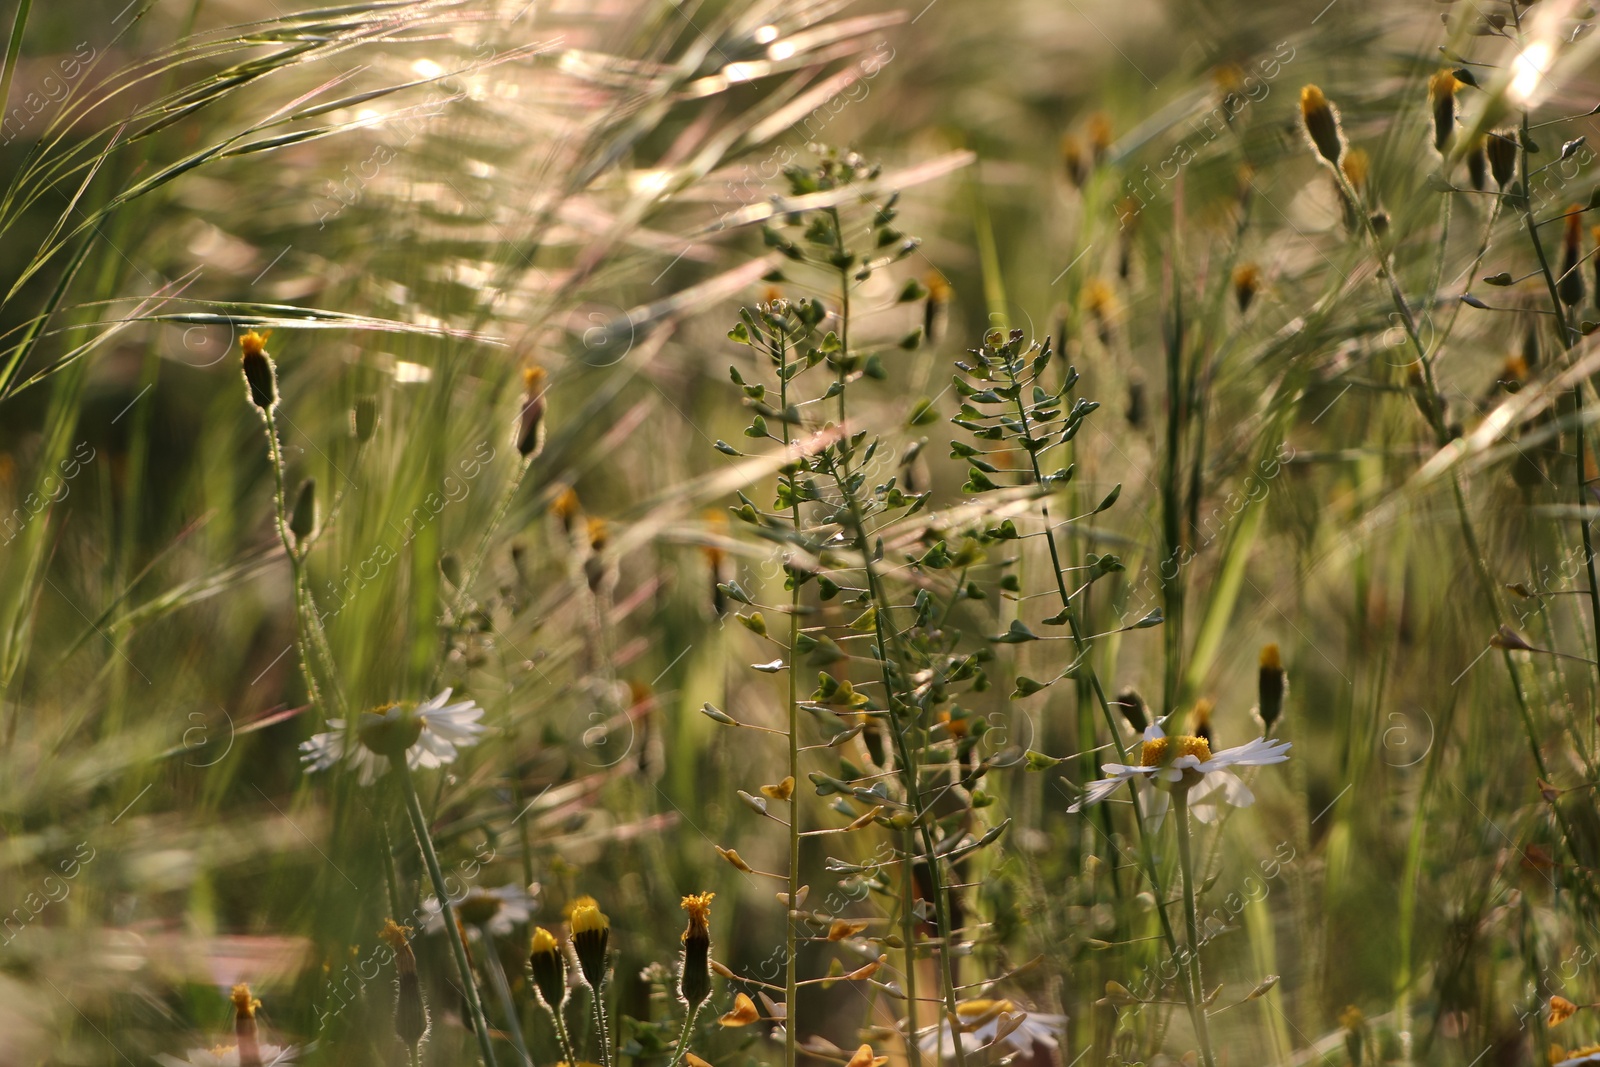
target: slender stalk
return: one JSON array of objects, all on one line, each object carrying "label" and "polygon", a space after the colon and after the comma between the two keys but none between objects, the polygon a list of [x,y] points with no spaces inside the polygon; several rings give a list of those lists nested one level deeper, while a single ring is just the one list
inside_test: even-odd
[{"label": "slender stalk", "polygon": [[570,1067],[574,1067],[579,1063],[562,1015],[561,1006],[545,1004],[545,1008],[551,1017],[556,1035],[558,1046],[565,1061]]},{"label": "slender stalk", "polygon": [[427,822],[416,793],[410,769],[402,756],[391,760],[400,782],[415,836],[441,910],[441,916],[460,978],[471,1019],[480,1047],[483,1063],[488,1067],[496,1067],[488,1025],[471,970],[454,909],[431,838]]},{"label": "slender stalk", "polygon": [[679,1038],[673,1054],[666,1067],[675,1067],[687,1052],[689,1039],[693,1031],[694,1024],[705,1002],[702,1001],[687,1012]]},{"label": "slender stalk", "polygon": [[[798,994],[798,970],[797,957],[799,926],[797,898],[800,886],[800,821],[796,797],[791,793],[788,826],[788,904],[785,910],[785,1000],[790,1023],[785,1028],[785,1067],[795,1067],[797,1060],[797,1029],[792,1025]],[[788,775],[792,781],[799,782],[799,695],[795,651],[800,635],[800,584],[795,575],[790,573],[791,590],[789,615],[787,725],[788,753]],[[776,347],[780,368],[779,378],[780,410],[787,413],[789,390],[788,356],[789,348],[786,337],[780,330]],[[788,474],[791,504],[790,515],[792,528],[797,538],[802,527],[798,498],[794,490],[792,466]],[[786,452],[791,446],[792,426],[787,418],[782,421],[782,436]]]},{"label": "slender stalk", "polygon": [[517,1008],[511,994],[509,984],[488,927],[484,924],[479,926],[485,957],[484,967],[489,976],[502,1010],[506,1017],[513,1045],[527,1067],[532,1067],[533,1062],[525,1041]]},{"label": "slender stalk", "polygon": [[604,1001],[604,981],[591,988],[592,1005],[596,1023],[600,1048],[600,1062],[603,1067],[612,1067],[613,1063],[610,1042],[609,1026]]},{"label": "slender stalk", "polygon": [[[1075,604],[1065,584],[1060,550],[1054,535],[1048,505],[1041,502],[1041,516],[1060,602],[1067,615],[1069,630],[1082,671],[1086,674],[1121,763],[1127,763],[1128,751],[1121,738],[1116,721],[1098,674],[1087,658],[1088,647]],[[1148,878],[1157,899],[1164,899],[1164,890],[1159,876],[1138,790],[1130,783],[1129,792]],[[1038,458],[1041,450],[1032,447],[1033,438],[1019,392],[1016,405],[1026,444],[1024,451],[1029,457],[1034,484],[1043,484],[1043,475]],[[1169,950],[1175,955],[1178,947],[1175,932],[1165,908],[1156,908],[1157,915]],[[1019,381],[1013,372],[1011,379],[1013,386]]]},{"label": "slender stalk", "polygon": [[[918,778],[918,771],[905,736],[904,709],[896,707],[894,673],[890,666],[891,646],[900,665],[909,662],[899,644],[899,634],[890,617],[890,604],[873,561],[873,554],[866,528],[866,518],[850,485],[851,475],[841,460],[828,462],[829,471],[847,506],[874,610],[875,637],[890,726],[907,801],[911,805],[927,865],[930,892],[934,899],[939,934],[944,942],[938,953],[940,978],[947,1019],[953,1030],[958,1022],[954,979],[949,949],[954,933],[950,923],[949,899]],[[958,1039],[953,1046],[957,1067],[966,1067],[965,1049]],[[907,853],[902,862],[911,866],[912,856]],[[914,1039],[908,1047],[917,1048]]]},{"label": "slender stalk", "polygon": [[[1397,281],[1393,262],[1385,251],[1359,195],[1338,166],[1330,166],[1338,185],[1357,207],[1371,249],[1422,370],[1425,388],[1415,401],[1434,433],[1437,445],[1442,448],[1451,438],[1437,407],[1438,394],[1433,373],[1432,360],[1417,331],[1410,308]],[[1503,617],[1493,581],[1473,528],[1459,472],[1452,470],[1450,479],[1457,518],[1478,585],[1498,626]],[[1502,650],[1502,658],[1513,686],[1521,721],[1540,778],[1549,779],[1530,707],[1515,660],[1509,650]],[[1552,292],[1558,324],[1564,341],[1570,336],[1554,283],[1535,229],[1530,231],[1535,249]],[[1559,807],[1552,806],[1570,853],[1573,849],[1573,834],[1567,819]],[[1525,147],[1521,150],[1522,196],[1527,201],[1527,155]],[[1527,140],[1527,115],[1523,115],[1523,142]],[[1600,616],[1595,623],[1600,630]]]},{"label": "slender stalk", "polygon": [[1190,818],[1187,789],[1181,786],[1173,792],[1173,813],[1177,836],[1179,863],[1182,876],[1187,943],[1186,964],[1188,1005],[1198,1041],[1204,1067],[1215,1067],[1216,1063],[1210,1037],[1201,974],[1195,884],[1191,857]]},{"label": "slender stalk", "polygon": [[269,449],[269,458],[274,478],[274,523],[291,570],[291,579],[295,597],[296,641],[299,662],[308,697],[316,705],[326,710],[312,664],[312,653],[304,608],[302,562],[291,533],[285,487],[282,451],[274,413],[270,407],[263,410]]},{"label": "slender stalk", "polygon": [[494,533],[504,521],[519,489],[533,461],[533,456],[522,457],[514,476],[502,491],[490,521],[484,528],[473,556],[462,576],[462,584],[451,607],[451,619],[458,618],[477,576],[486,560]]}]

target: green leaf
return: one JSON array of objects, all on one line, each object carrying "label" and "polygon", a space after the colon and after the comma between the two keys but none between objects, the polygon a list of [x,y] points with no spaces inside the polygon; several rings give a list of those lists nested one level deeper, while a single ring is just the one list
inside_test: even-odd
[{"label": "green leaf", "polygon": [[1105,511],[1114,505],[1119,497],[1122,489],[1122,484],[1118,483],[1107,495],[1094,510],[1091,514],[1098,514]]}]

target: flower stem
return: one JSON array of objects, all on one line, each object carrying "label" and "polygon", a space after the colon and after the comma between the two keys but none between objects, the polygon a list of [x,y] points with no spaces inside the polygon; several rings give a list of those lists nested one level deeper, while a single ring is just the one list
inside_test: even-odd
[{"label": "flower stem", "polygon": [[603,1067],[612,1067],[612,1062],[609,1038],[609,1031],[604,1002],[603,992],[604,982],[591,987],[591,992],[600,1048],[600,1062]]},{"label": "flower stem", "polygon": [[263,409],[271,466],[274,477],[274,523],[291,570],[291,577],[295,600],[297,652],[309,700],[326,712],[312,663],[311,635],[305,610],[304,585],[301,558],[291,531],[284,477],[282,450],[273,410]]},{"label": "flower stem", "polygon": [[693,1026],[704,1003],[703,1001],[688,1011],[679,1039],[667,1067],[676,1067],[688,1049],[688,1042],[693,1030]]},{"label": "flower stem", "polygon": [[566,1061],[570,1065],[574,1065],[579,1062],[564,1020],[560,1006],[551,1007],[547,1005],[547,1009],[550,1013],[553,1021],[559,1046]]},{"label": "flower stem", "polygon": [[[798,994],[798,894],[800,886],[801,832],[798,800],[792,793],[789,804],[789,828],[788,903],[785,910],[785,1000],[790,1019],[796,1014]],[[799,698],[795,656],[800,634],[800,583],[796,575],[790,574],[791,591],[789,616],[787,725],[788,755],[788,774],[792,781],[799,781]],[[788,340],[780,330],[776,349],[779,365],[780,410],[787,411],[789,401]],[[794,492],[794,466],[787,466],[783,477],[788,481],[791,499],[790,518],[792,529],[797,539],[802,528],[798,494]],[[792,1023],[785,1025],[785,1067],[796,1067],[797,1057],[796,1027]],[[782,424],[783,443],[787,451],[792,447],[790,423],[785,419]]]},{"label": "flower stem", "polygon": [[484,966],[506,1018],[513,1045],[527,1067],[532,1067],[533,1062],[525,1041],[517,1008],[513,1000],[509,984],[487,925],[479,925],[484,948]]},{"label": "flower stem", "polygon": [[464,993],[485,1066],[496,1067],[488,1025],[471,971],[464,944],[427,823],[414,787],[409,766],[403,756],[391,760],[400,782],[419,848],[441,909],[441,916],[463,986]]},{"label": "flower stem", "polygon": [[1200,1049],[1204,1067],[1215,1067],[1215,1058],[1210,1039],[1201,975],[1195,885],[1191,856],[1190,821],[1187,789],[1179,788],[1173,794],[1173,811],[1177,834],[1179,863],[1182,876],[1187,942],[1186,949],[1187,1001]]}]

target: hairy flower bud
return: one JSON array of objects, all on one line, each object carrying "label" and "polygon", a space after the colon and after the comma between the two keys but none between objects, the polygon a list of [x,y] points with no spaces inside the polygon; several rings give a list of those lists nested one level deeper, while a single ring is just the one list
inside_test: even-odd
[{"label": "hairy flower bud", "polygon": [[710,955],[709,910],[714,894],[709,892],[682,897],[681,907],[688,913],[688,924],[682,938],[684,948],[680,980],[680,993],[691,1010],[697,1008],[710,995]]},{"label": "hairy flower bud", "polygon": [[1491,174],[1499,188],[1503,190],[1509,185],[1515,176],[1518,146],[1513,131],[1506,130],[1488,133],[1485,147]]},{"label": "hairy flower bud", "polygon": [[1300,106],[1303,128],[1314,149],[1331,165],[1337,167],[1344,152],[1345,142],[1337,110],[1326,98],[1318,86],[1310,83],[1301,89]]},{"label": "hairy flower bud", "polygon": [[263,411],[269,411],[277,405],[277,392],[275,367],[265,348],[265,337],[253,330],[243,335],[240,340],[242,352],[241,365],[251,402]]},{"label": "hairy flower bud", "polygon": [[554,1011],[558,1011],[567,994],[566,966],[558,943],[553,934],[542,926],[534,930],[531,940],[530,965],[535,988],[547,1007]]}]

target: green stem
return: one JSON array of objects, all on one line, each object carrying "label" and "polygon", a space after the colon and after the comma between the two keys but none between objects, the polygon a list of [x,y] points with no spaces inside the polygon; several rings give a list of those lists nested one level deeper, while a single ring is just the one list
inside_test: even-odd
[{"label": "green stem", "polygon": [[677,1045],[667,1067],[676,1067],[688,1049],[688,1042],[698,1015],[705,1002],[701,1001],[687,1012]]},{"label": "green stem", "polygon": [[1187,789],[1181,785],[1173,793],[1173,813],[1177,834],[1179,863],[1182,876],[1187,942],[1186,972],[1187,976],[1187,1001],[1200,1049],[1204,1067],[1216,1067],[1215,1055],[1211,1044],[1201,976],[1196,898],[1191,856],[1190,821]]},{"label": "green stem", "polygon": [[[892,623],[890,604],[873,561],[873,551],[867,535],[865,515],[850,485],[851,475],[842,460],[829,462],[829,471],[847,505],[874,610],[874,629],[889,722],[903,783],[926,858],[930,893],[934,899],[938,930],[943,942],[938,951],[941,986],[947,1019],[953,1030],[958,1024],[954,977],[949,950],[955,934],[950,921],[949,900],[930,824],[930,814],[920,790],[918,768],[911,755],[902,721],[908,708],[896,706],[894,674],[890,666],[891,644],[903,678],[909,660],[899,643],[899,633]],[[964,1044],[957,1039],[953,1047],[957,1067],[966,1067]],[[912,1051],[912,1064],[920,1063],[920,1052]],[[914,862],[908,851],[902,862],[908,866]],[[914,952],[906,974],[914,972]],[[907,1047],[918,1049],[914,1039]],[[909,911],[912,903],[909,899],[904,906]]]},{"label": "green stem", "polygon": [[546,1011],[550,1014],[557,1038],[558,1046],[565,1061],[571,1067],[575,1067],[579,1062],[562,1016],[561,1005],[553,1005],[545,1004]]},{"label": "green stem", "polygon": [[[785,1067],[797,1067],[797,1034],[793,1021],[797,1010],[798,986],[797,954],[799,937],[798,896],[800,885],[801,833],[798,806],[795,796],[791,793],[788,826],[788,903],[785,909],[785,997],[789,1020],[785,1028]],[[788,774],[792,783],[799,780],[799,729],[798,682],[794,657],[800,634],[800,583],[797,576],[790,572],[791,593],[789,617],[787,727],[788,753]],[[776,348],[780,369],[779,376],[780,410],[787,412],[789,391],[788,354],[787,338],[780,331]],[[797,539],[801,528],[801,517],[790,465],[785,476],[789,482],[791,525]],[[782,421],[783,443],[787,452],[791,445],[791,426],[787,418]]]},{"label": "green stem", "polygon": [[[1088,646],[1078,616],[1077,607],[1065,585],[1060,551],[1053,532],[1048,505],[1041,503],[1041,516],[1060,602],[1067,615],[1070,633],[1081,670],[1086,673],[1120,762],[1127,763],[1128,751],[1121,738],[1115,717],[1097,673],[1087,658]],[[1140,841],[1140,851],[1153,892],[1158,900],[1164,899],[1164,891],[1159,875],[1138,789],[1130,782],[1129,792]],[[1024,450],[1029,457],[1034,484],[1044,484],[1038,457],[1043,450],[1032,447],[1034,439],[1018,391],[1016,402],[1025,442]],[[1177,939],[1165,907],[1156,910],[1168,949],[1175,955],[1177,951]],[[1019,384],[1014,372],[1010,377],[1013,385]]]},{"label": "green stem", "polygon": [[462,576],[462,584],[451,607],[452,621],[458,618],[479,572],[487,558],[494,532],[503,522],[526,475],[532,464],[532,457],[522,457],[516,473],[502,492],[490,521],[485,527],[470,563]]},{"label": "green stem", "polygon": [[441,916],[463,987],[463,992],[480,1047],[483,1063],[488,1067],[496,1067],[488,1025],[469,964],[465,947],[424,813],[416,793],[409,766],[403,755],[390,761],[397,774],[420,851],[441,909]]},{"label": "green stem", "polygon": [[612,1067],[612,1061],[609,1030],[603,995],[604,981],[591,988],[591,992],[600,1048],[600,1060],[602,1067]]},{"label": "green stem", "polygon": [[486,924],[478,926],[484,948],[485,968],[507,1020],[513,1045],[527,1067],[532,1067],[533,1062],[525,1041],[518,1012],[492,936]]},{"label": "green stem", "polygon": [[301,671],[310,701],[327,713],[312,665],[313,652],[306,617],[303,592],[304,586],[301,558],[297,550],[290,527],[285,485],[282,452],[275,417],[271,407],[263,410],[269,449],[269,458],[274,478],[274,523],[291,570],[291,577],[295,600],[296,642]]}]

